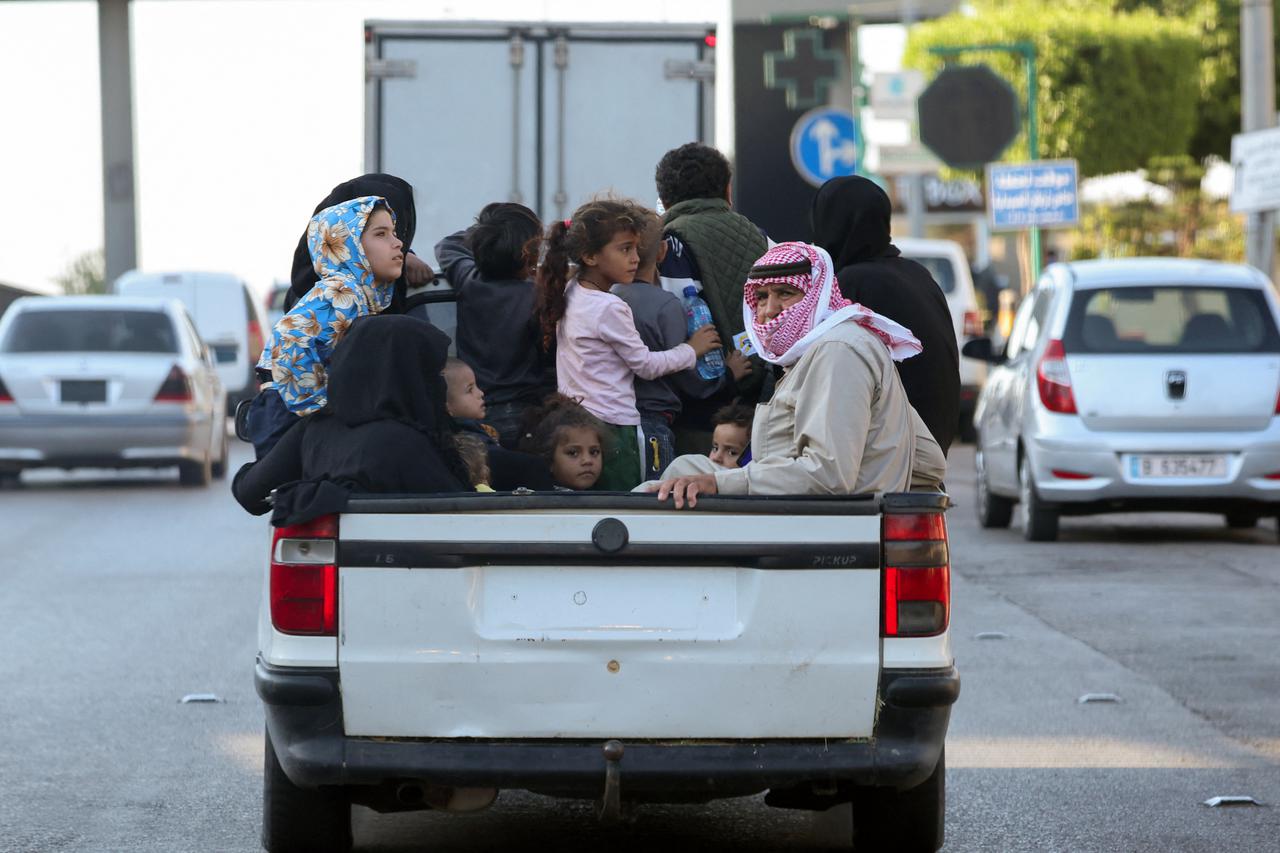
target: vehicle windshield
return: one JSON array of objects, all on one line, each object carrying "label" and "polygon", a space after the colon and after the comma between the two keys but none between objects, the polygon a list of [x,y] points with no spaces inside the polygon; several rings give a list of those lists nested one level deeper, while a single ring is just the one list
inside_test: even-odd
[{"label": "vehicle windshield", "polygon": [[1074,295],[1063,344],[1069,353],[1231,353],[1280,352],[1280,337],[1262,291],[1230,287],[1169,285],[1081,290]]},{"label": "vehicle windshield", "polygon": [[908,256],[908,259],[917,262],[926,268],[945,294],[949,294],[954,291],[956,284],[953,264],[950,258],[939,256]]},{"label": "vehicle windshield", "polygon": [[107,310],[27,310],[16,316],[0,350],[9,353],[123,352],[144,353],[177,353],[178,349],[173,324],[167,314],[157,311],[111,309]]}]

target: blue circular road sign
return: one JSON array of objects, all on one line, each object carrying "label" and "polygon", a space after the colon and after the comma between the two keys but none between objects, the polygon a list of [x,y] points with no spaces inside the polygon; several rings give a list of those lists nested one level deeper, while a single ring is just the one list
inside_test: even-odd
[{"label": "blue circular road sign", "polygon": [[832,107],[821,107],[807,112],[798,119],[792,130],[790,142],[790,151],[793,164],[799,174],[812,185],[820,186],[831,178],[854,174],[858,158],[858,124],[850,111]]}]

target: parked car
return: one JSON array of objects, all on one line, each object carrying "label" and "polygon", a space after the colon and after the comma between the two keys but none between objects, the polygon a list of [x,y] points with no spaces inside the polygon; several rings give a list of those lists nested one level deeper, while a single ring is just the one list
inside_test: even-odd
[{"label": "parked car", "polygon": [[285,301],[290,289],[290,282],[275,282],[267,293],[264,305],[266,313],[267,329],[273,329],[275,325],[285,314]]},{"label": "parked car", "polygon": [[[895,238],[894,244],[901,251],[903,256],[924,266],[938,283],[946,298],[959,348],[969,340],[983,336],[984,329],[982,316],[969,264],[962,247],[953,241],[909,238]],[[973,441],[973,416],[976,402],[987,376],[986,364],[978,361],[962,359],[960,365],[960,412],[959,435],[962,440]]]},{"label": "parked car", "polygon": [[253,397],[259,388],[254,368],[264,346],[262,319],[257,302],[242,279],[227,273],[195,272],[144,273],[134,270],[116,280],[115,293],[122,296],[168,298],[177,299],[183,303],[201,336],[209,345],[228,397],[228,414],[233,412],[237,403]]},{"label": "parked car", "polygon": [[1133,510],[1174,510],[1222,513],[1231,527],[1252,527],[1262,517],[1280,514],[1280,304],[1267,277],[1244,265],[1173,259],[1130,259],[1053,264],[1021,303],[1003,353],[995,353],[986,339],[970,342],[964,352],[994,365],[976,409],[978,518],[984,527],[1007,527],[1016,504],[1026,539],[1041,541],[1057,538],[1059,516]]},{"label": "parked car", "polygon": [[85,295],[81,297],[26,297],[16,300],[0,321],[0,477],[14,482],[22,469],[41,467],[177,467],[182,484],[199,487],[226,475],[228,450],[225,424],[226,394],[208,347],[203,343],[180,301]]}]

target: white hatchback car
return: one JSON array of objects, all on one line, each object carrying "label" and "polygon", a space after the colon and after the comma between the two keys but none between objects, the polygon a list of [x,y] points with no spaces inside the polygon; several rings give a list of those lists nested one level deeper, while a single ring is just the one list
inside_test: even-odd
[{"label": "white hatchback car", "polygon": [[[967,257],[962,247],[954,241],[933,239],[895,238],[894,243],[905,258],[915,261],[926,268],[943,291],[950,313],[958,347],[963,347],[968,340],[983,336],[984,329],[975,288]],[[972,440],[974,408],[987,374],[986,365],[977,361],[962,359],[959,366],[960,378],[959,437],[964,440]]]},{"label": "white hatchback car", "polygon": [[1108,512],[1172,510],[1222,513],[1231,527],[1253,527],[1261,517],[1280,515],[1280,303],[1267,277],[1251,267],[1203,261],[1166,259],[1128,259],[1053,264],[1019,307],[1004,353],[993,353],[989,340],[968,343],[964,354],[993,364],[976,409],[978,514],[983,527],[1007,527],[1016,504],[1026,539],[1046,541],[1057,537],[1059,516]]},{"label": "white hatchback car", "polygon": [[172,300],[87,295],[82,297],[25,297],[15,301],[0,321],[0,479],[15,480],[21,469],[43,467],[165,467],[177,464],[182,485],[203,486],[213,477],[224,477],[227,469],[226,394],[209,348],[202,342],[181,303]]}]

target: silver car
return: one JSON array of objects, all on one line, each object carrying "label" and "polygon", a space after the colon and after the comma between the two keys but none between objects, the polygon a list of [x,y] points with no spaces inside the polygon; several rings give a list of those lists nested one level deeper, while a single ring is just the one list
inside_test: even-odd
[{"label": "silver car", "polygon": [[1222,513],[1231,527],[1252,527],[1262,517],[1280,514],[1280,305],[1267,277],[1251,267],[1193,260],[1129,259],[1052,264],[1020,306],[1004,352],[995,354],[985,338],[967,344],[963,352],[993,365],[976,409],[978,514],[984,527],[1007,527],[1016,508],[1027,540],[1055,540],[1060,516],[1120,511],[1168,510]]},{"label": "silver car", "polygon": [[181,484],[199,487],[226,475],[228,450],[225,423],[226,394],[206,345],[202,342],[180,302],[168,299],[89,296],[81,297],[26,297],[15,301],[0,321],[0,477],[13,482],[24,468],[178,466]]}]

